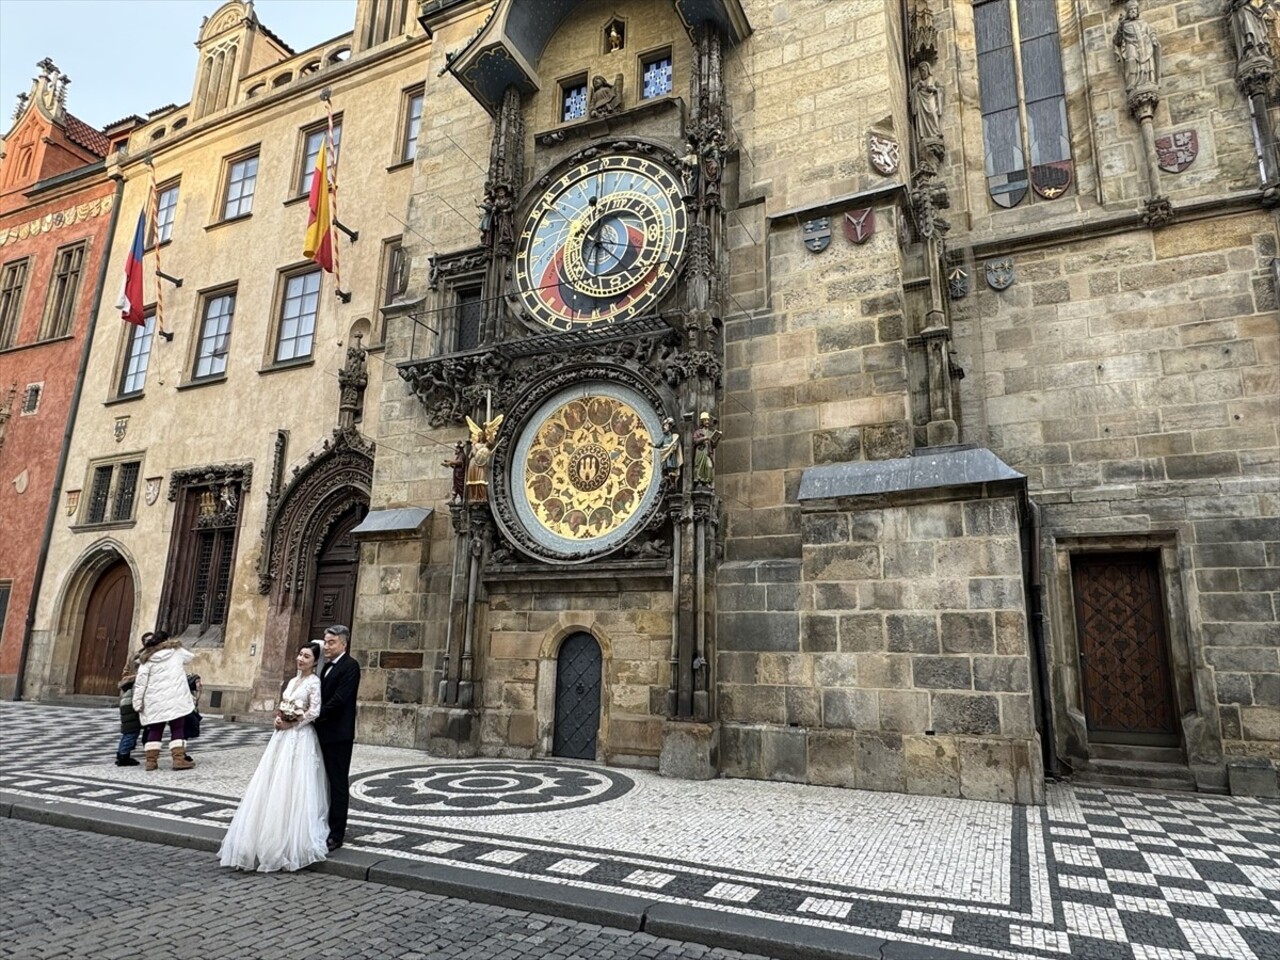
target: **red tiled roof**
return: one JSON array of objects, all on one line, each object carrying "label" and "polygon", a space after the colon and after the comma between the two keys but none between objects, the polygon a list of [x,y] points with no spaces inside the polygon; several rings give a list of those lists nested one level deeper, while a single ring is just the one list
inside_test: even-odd
[{"label": "red tiled roof", "polygon": [[71,141],[83,147],[99,157],[105,157],[111,150],[110,140],[102,132],[71,114],[66,112],[63,124],[64,132]]}]

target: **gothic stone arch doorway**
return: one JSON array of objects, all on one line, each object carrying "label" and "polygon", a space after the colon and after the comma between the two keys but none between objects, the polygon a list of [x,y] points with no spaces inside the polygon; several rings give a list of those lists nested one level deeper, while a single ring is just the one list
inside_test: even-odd
[{"label": "gothic stone arch doorway", "polygon": [[552,752],[554,756],[592,760],[596,759],[601,715],[602,656],[600,646],[589,632],[571,634],[561,645],[557,659],[554,727]]},{"label": "gothic stone arch doorway", "polygon": [[124,560],[118,560],[100,575],[89,596],[81,638],[74,689],[77,694],[112,695],[118,692],[118,682],[130,650],[130,637],[133,623],[134,585],[130,568]]},{"label": "gothic stone arch doorway", "polygon": [[[263,561],[259,571],[259,590],[271,597],[261,659],[249,709],[263,712],[273,708],[281,678],[292,674],[294,653],[304,641],[321,637],[323,628],[338,622],[350,626],[350,611],[354,609],[356,550],[349,534],[369,510],[374,446],[354,431],[337,430],[324,449],[295,471],[293,478],[273,499],[264,535]],[[326,605],[335,615],[326,619]]]}]

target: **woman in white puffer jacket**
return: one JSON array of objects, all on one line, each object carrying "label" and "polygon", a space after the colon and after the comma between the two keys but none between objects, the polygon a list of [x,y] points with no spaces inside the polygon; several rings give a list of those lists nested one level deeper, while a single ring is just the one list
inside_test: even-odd
[{"label": "woman in white puffer jacket", "polygon": [[185,756],[184,719],[195,709],[187,678],[186,666],[194,657],[193,653],[185,649],[177,639],[171,639],[166,631],[143,636],[144,649],[140,655],[140,663],[133,691],[133,705],[144,727],[145,771],[157,770],[164,726],[168,722],[170,730],[170,751],[173,770],[193,769],[195,763]]}]

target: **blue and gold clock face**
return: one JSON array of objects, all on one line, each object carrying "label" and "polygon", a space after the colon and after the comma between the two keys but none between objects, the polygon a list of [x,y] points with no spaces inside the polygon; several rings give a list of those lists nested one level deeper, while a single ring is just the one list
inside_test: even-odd
[{"label": "blue and gold clock face", "polygon": [[652,307],[672,287],[686,242],[688,227],[680,180],[664,166],[640,156],[609,155],[592,159],[573,168],[551,184],[526,217],[515,262],[516,284],[525,310],[536,321],[554,330],[574,330],[640,315]]}]

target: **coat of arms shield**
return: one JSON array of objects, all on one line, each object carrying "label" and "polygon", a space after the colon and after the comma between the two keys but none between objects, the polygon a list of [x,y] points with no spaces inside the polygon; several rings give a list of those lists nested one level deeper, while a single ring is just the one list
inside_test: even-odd
[{"label": "coat of arms shield", "polygon": [[860,245],[866,243],[874,233],[876,228],[875,209],[871,207],[847,211],[843,218],[845,236],[852,242]]},{"label": "coat of arms shield", "polygon": [[1179,131],[1157,138],[1155,142],[1160,170],[1170,173],[1179,173],[1188,168],[1198,156],[1198,132],[1192,129]]},{"label": "coat of arms shield", "polygon": [[890,176],[897,172],[900,164],[900,148],[898,143],[891,138],[879,136],[875,134],[868,134],[868,156],[870,164],[874,170],[884,176]]},{"label": "coat of arms shield", "polygon": [[810,252],[817,253],[821,252],[829,246],[831,235],[829,217],[822,217],[804,222],[802,226],[802,238],[805,246]]},{"label": "coat of arms shield", "polygon": [[999,291],[1006,290],[1015,280],[1015,263],[1013,258],[1004,258],[999,260],[994,260],[985,262],[985,274],[988,285],[993,289]]}]

